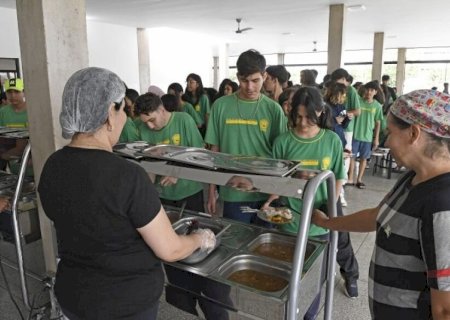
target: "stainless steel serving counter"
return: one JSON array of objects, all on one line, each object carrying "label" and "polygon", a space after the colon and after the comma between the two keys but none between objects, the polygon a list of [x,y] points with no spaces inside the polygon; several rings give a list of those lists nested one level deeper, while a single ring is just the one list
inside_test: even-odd
[{"label": "stainless steel serving counter", "polygon": [[[165,268],[169,275],[181,271],[182,276],[188,279],[196,279],[197,285],[190,287],[190,282],[171,282],[171,277],[168,277],[167,288],[187,291],[198,299],[208,300],[209,304],[214,306],[216,313],[222,314],[225,319],[286,319],[289,285],[293,265],[293,254],[296,243],[296,237],[279,231],[275,229],[269,229],[222,218],[206,218],[204,214],[188,211],[183,216],[181,220],[177,221],[180,209],[167,206],[166,211],[176,230],[181,221],[196,219],[202,222],[204,218],[209,220],[208,224],[214,226],[216,230],[227,228],[221,236],[220,245],[207,257],[203,261],[194,264],[179,262],[165,264]],[[299,286],[301,288],[298,311],[302,315],[306,312],[319,290],[322,265],[327,242],[308,240],[305,261]],[[230,279],[230,275],[243,270],[252,270],[285,280],[285,284],[274,290],[270,289],[259,289]],[[281,245],[286,248],[291,248],[290,256],[276,257],[264,255],[256,250],[259,246],[268,244]],[[177,306],[176,300],[173,304]]]},{"label": "stainless steel serving counter", "polygon": [[[285,290],[269,295],[229,283],[223,264],[238,255],[244,260],[259,268],[263,264],[272,264],[272,261],[261,261],[261,257],[250,257],[245,246],[245,241],[236,242],[239,248],[231,248],[224,243],[206,260],[198,265],[189,267],[172,264],[167,266],[166,272],[174,268],[186,273],[187,277],[201,277],[204,281],[221,290],[203,290],[207,292],[214,292],[214,301],[219,303],[225,309],[233,311],[232,315],[244,319],[280,319],[297,320],[302,318],[306,307],[317,291],[308,289],[317,287],[320,280],[319,261],[318,257],[308,269],[307,250],[309,242],[308,235],[315,195],[320,185],[325,182],[329,196],[327,201],[328,213],[330,217],[336,216],[335,175],[330,171],[307,170],[297,165],[277,160],[253,157],[248,161],[241,162],[238,156],[215,153],[205,150],[194,150],[195,157],[189,157],[189,148],[179,147],[175,151],[169,146],[154,149],[143,143],[119,145],[115,152],[137,163],[149,173],[154,175],[169,176],[236,188],[241,191],[266,193],[298,198],[303,200],[302,213],[300,217],[298,234],[295,240],[294,258],[289,268],[285,263],[271,271],[280,272],[281,278],[288,279],[289,284]],[[332,312],[337,241],[337,232],[333,231],[330,235],[330,239],[325,280],[326,288],[324,319],[330,320]],[[212,295],[195,288],[199,297],[210,300]],[[252,232],[256,232],[255,236],[262,233],[261,229],[251,226]],[[272,173],[267,175],[267,166],[274,168]],[[260,314],[260,310],[274,313]],[[178,160],[181,151],[185,156]],[[235,226],[236,222],[227,221]],[[222,292],[218,298],[216,292]],[[225,297],[223,292],[227,292]]]}]

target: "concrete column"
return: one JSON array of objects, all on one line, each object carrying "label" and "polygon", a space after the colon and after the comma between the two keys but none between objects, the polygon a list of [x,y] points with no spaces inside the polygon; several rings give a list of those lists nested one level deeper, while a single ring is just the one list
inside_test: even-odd
[{"label": "concrete column", "polygon": [[329,20],[328,43],[328,62],[327,73],[330,73],[343,65],[343,58],[344,38],[345,16],[345,8],[344,4],[337,4],[329,6]]},{"label": "concrete column", "polygon": [[381,84],[382,71],[383,67],[383,63],[384,41],[384,32],[375,32],[374,35],[373,57],[372,70],[372,80],[378,80]]},{"label": "concrete column", "polygon": [[220,62],[221,69],[219,70],[221,77],[220,75],[220,79],[228,78],[229,77],[228,72],[229,74],[229,43],[227,43],[223,48],[221,55],[222,58]]},{"label": "concrete column", "polygon": [[214,56],[213,59],[213,87],[216,89],[218,89],[219,85],[219,69],[220,71],[219,62],[219,56]]},{"label": "concrete column", "polygon": [[285,53],[278,53],[277,55],[277,59],[278,65],[284,65],[284,63]]},{"label": "concrete column", "polygon": [[406,53],[406,48],[399,48],[398,51],[397,63],[396,76],[396,81],[397,95],[399,95],[403,94],[403,91],[405,79],[405,73]]},{"label": "concrete column", "polygon": [[[62,93],[66,81],[75,71],[88,66],[88,57],[85,4],[85,0],[42,0],[38,1],[18,0],[16,2],[21,52],[27,105],[34,171],[36,182],[38,182],[44,164],[48,156],[68,142],[62,139],[59,117]],[[50,220],[48,220],[39,203],[39,213],[46,270],[50,272],[56,272],[56,251],[54,232]]]},{"label": "concrete column", "polygon": [[149,46],[148,35],[145,28],[138,28],[137,31],[138,53],[139,69],[140,91],[141,94],[146,93],[150,84],[150,65]]}]

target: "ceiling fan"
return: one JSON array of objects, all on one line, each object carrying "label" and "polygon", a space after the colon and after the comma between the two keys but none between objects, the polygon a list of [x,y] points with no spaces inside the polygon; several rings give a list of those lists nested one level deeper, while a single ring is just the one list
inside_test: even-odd
[{"label": "ceiling fan", "polygon": [[252,27],[242,28],[241,30],[240,25],[240,24],[242,20],[242,18],[236,18],[236,23],[237,21],[238,26],[237,30],[235,32],[238,34],[254,29]]}]

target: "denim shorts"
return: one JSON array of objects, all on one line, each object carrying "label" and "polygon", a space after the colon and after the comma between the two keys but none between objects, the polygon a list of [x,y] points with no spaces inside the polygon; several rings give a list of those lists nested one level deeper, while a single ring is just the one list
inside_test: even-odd
[{"label": "denim shorts", "polygon": [[362,159],[368,159],[371,157],[371,153],[372,143],[370,142],[358,141],[360,140],[353,139],[352,144],[352,152],[355,156],[356,158],[358,157]]}]

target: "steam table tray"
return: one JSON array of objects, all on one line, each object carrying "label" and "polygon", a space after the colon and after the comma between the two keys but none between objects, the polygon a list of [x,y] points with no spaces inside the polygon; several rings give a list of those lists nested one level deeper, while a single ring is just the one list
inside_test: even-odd
[{"label": "steam table tray", "polygon": [[252,156],[239,156],[216,152],[201,148],[195,148],[170,145],[157,145],[136,152],[136,155],[144,158],[159,159],[215,170],[223,170],[235,172],[243,172],[248,173],[283,177],[288,175],[300,165],[300,163],[291,161],[274,159]]}]

